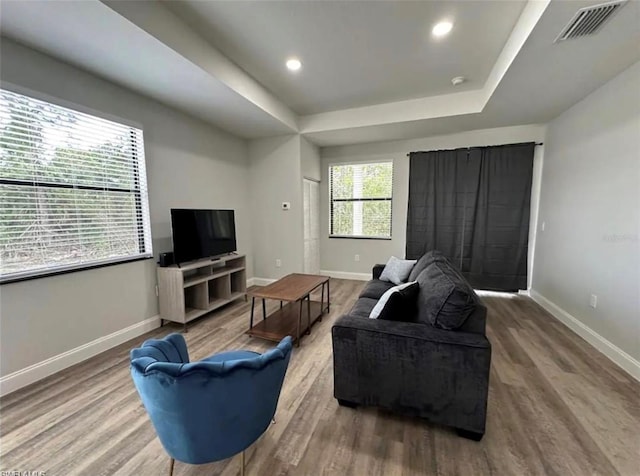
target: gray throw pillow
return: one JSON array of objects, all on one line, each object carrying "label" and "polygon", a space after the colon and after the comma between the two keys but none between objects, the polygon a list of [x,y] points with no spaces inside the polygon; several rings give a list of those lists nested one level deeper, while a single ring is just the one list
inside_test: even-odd
[{"label": "gray throw pillow", "polygon": [[[392,287],[383,294],[372,310],[369,316],[370,319],[377,319],[381,317],[388,320],[392,320],[388,315],[393,313],[393,309],[387,309],[388,306],[398,306],[397,312],[403,313],[400,307],[401,301],[396,302],[396,297],[410,299],[415,303],[415,301],[418,289],[418,284],[415,282],[408,282]],[[409,292],[404,293],[405,289]]]},{"label": "gray throw pillow", "polygon": [[392,283],[398,285],[406,281],[412,269],[416,262],[415,260],[402,260],[392,256],[388,261],[379,278],[382,281],[387,281]]}]

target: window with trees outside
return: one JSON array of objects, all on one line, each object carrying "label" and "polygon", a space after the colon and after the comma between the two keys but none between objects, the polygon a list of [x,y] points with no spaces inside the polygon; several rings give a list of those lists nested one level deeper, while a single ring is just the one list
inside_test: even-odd
[{"label": "window with trees outside", "polygon": [[147,190],[142,130],[3,89],[0,93],[0,283],[148,257],[152,256]]},{"label": "window with trees outside", "polygon": [[374,162],[370,163],[335,165],[330,166],[329,174],[330,180],[330,237],[346,237],[391,239],[393,162]]}]

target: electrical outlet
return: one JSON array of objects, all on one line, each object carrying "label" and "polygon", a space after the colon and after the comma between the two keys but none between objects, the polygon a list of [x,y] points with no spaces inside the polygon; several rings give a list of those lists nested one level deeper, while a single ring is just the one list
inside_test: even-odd
[{"label": "electrical outlet", "polygon": [[354,259],[355,262],[359,262],[360,260],[360,256],[359,254],[355,254]]},{"label": "electrical outlet", "polygon": [[541,225],[541,229],[544,233],[546,225],[546,224],[547,223],[543,221]]},{"label": "electrical outlet", "polygon": [[597,295],[591,293],[589,303],[590,307],[595,308],[593,309],[597,308]]},{"label": "electrical outlet", "polygon": [[281,259],[276,259],[276,267],[279,268],[282,266],[282,262]]},{"label": "electrical outlet", "polygon": [[155,287],[155,292],[156,296],[159,296],[159,289],[157,284]]}]

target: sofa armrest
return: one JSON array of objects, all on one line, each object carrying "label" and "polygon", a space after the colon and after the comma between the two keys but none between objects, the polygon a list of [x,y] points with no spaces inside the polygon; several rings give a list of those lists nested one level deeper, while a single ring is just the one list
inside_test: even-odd
[{"label": "sofa armrest", "polygon": [[335,322],[332,332],[334,336],[340,333],[342,329],[350,329],[368,333],[384,334],[412,339],[416,339],[435,343],[469,347],[486,348],[490,348],[490,344],[488,340],[484,335],[470,332],[443,330],[425,324],[408,322],[371,319],[356,316],[344,315]]},{"label": "sofa armrest", "polygon": [[370,319],[347,315],[338,319],[332,328],[332,336],[334,367],[334,396],[340,401],[363,405],[371,405],[425,418],[437,423],[480,434],[484,434],[485,426],[491,355],[491,345],[485,335],[473,333],[437,329],[425,324]]},{"label": "sofa armrest", "polygon": [[385,266],[385,264],[376,264],[373,266],[372,273],[372,278],[375,279],[379,279],[380,276]]}]

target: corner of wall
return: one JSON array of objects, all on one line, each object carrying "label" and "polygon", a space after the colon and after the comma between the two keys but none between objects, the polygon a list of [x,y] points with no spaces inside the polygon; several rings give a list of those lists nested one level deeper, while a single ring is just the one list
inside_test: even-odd
[{"label": "corner of wall", "polygon": [[[254,261],[254,273],[255,278],[273,279],[292,272],[301,272],[303,260],[303,195],[301,153],[302,142],[299,134],[286,135],[253,140],[249,142],[250,203],[252,212],[252,226]],[[291,202],[290,210],[283,210],[280,205],[286,201]],[[276,260],[281,260],[281,268],[275,267]]]}]

